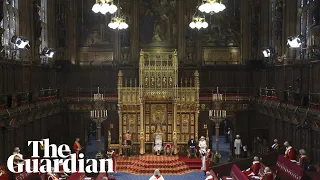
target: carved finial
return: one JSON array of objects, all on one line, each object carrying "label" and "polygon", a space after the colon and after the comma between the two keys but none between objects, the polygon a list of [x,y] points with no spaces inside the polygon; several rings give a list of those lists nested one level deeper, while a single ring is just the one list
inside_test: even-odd
[{"label": "carved finial", "polygon": [[118,77],[122,77],[123,75],[122,71],[120,70],[118,73]]},{"label": "carved finial", "polygon": [[128,87],[128,83],[126,78],[125,81],[125,87]]},{"label": "carved finial", "polygon": [[145,55],[144,54],[144,52],[141,48],[140,55],[141,56]]}]

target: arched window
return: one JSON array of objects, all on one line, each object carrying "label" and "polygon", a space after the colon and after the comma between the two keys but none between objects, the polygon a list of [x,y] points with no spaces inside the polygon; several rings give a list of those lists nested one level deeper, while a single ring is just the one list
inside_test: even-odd
[{"label": "arched window", "polygon": [[19,34],[18,30],[19,24],[19,20],[18,1],[20,0],[5,0],[3,6],[3,19],[1,22],[1,28],[5,30],[1,38],[2,46],[3,44],[3,49],[5,56],[9,59],[19,59],[18,56],[18,48],[13,45],[15,44],[11,43],[11,39],[14,35],[18,35]]},{"label": "arched window", "polygon": [[[47,28],[47,0],[41,0],[41,7],[39,9],[39,14],[41,22],[41,25],[42,29],[40,39],[41,43],[39,49],[40,52],[39,52],[41,55],[42,50],[47,47],[48,47],[48,43]],[[48,59],[46,58],[41,58],[41,62],[44,63],[48,63]]]}]

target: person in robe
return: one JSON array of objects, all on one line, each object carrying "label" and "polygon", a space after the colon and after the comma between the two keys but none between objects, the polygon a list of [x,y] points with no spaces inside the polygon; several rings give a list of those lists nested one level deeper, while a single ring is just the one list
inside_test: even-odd
[{"label": "person in robe", "polygon": [[285,154],[285,158],[289,159],[287,160],[295,161],[296,159],[295,151],[294,150],[288,141],[287,140],[284,144],[284,145],[286,148]]},{"label": "person in robe", "polygon": [[160,172],[157,168],[154,172],[154,175],[152,177],[151,176],[149,180],[164,180],[163,176],[161,176]]},{"label": "person in robe", "polygon": [[261,165],[259,157],[255,156],[253,160],[252,166],[244,171],[243,172],[247,177],[252,176],[258,176]]},{"label": "person in robe", "polygon": [[273,174],[270,168],[269,167],[265,167],[264,171],[264,175],[259,179],[264,180],[273,180],[274,178],[273,179]]},{"label": "person in robe", "polygon": [[188,151],[188,157],[191,158],[192,156],[196,156],[197,151],[196,148],[197,143],[196,145],[196,140],[194,140],[194,136],[191,136],[191,138],[188,142],[188,148],[189,146]]},{"label": "person in robe", "polygon": [[165,150],[165,154],[169,156],[171,156],[173,152],[173,145],[171,143],[167,143],[167,145],[166,143],[164,148]]},{"label": "person in robe", "polygon": [[126,155],[128,158],[131,154],[132,137],[132,136],[129,130],[127,130],[127,132],[124,136],[124,140],[123,144],[124,146],[128,146],[130,147],[125,149],[126,153]]},{"label": "person in robe", "polygon": [[113,170],[116,174],[116,152],[115,151],[110,149],[110,150],[107,151],[107,157],[108,159],[112,159],[113,163]]},{"label": "person in robe", "polygon": [[76,158],[78,159],[80,151],[82,148],[80,144],[80,139],[78,138],[77,137],[74,143],[73,148],[76,154]]},{"label": "person in robe", "polygon": [[20,163],[22,163],[23,159],[22,153],[21,155],[20,152],[20,148],[19,147],[15,147],[13,153],[14,156],[15,154],[14,159],[14,165],[16,166]]},{"label": "person in robe", "polygon": [[210,162],[212,158],[212,151],[209,149],[208,149],[206,154],[206,158],[205,163],[206,161],[206,165],[205,169],[206,167],[206,172],[210,171],[209,170],[210,165],[209,167],[210,163]]},{"label": "person in robe", "polygon": [[308,156],[307,158],[306,151],[304,149],[300,149],[299,152],[300,155],[299,162],[297,162],[298,165],[303,168],[306,169],[308,168],[310,162]]},{"label": "person in robe", "polygon": [[163,149],[162,140],[161,135],[156,135],[155,140],[155,141],[154,145],[155,143],[154,150],[157,154],[159,157],[160,155],[160,154]]},{"label": "person in robe", "polygon": [[242,142],[240,138],[240,135],[236,135],[236,138],[234,142],[234,147],[236,158],[240,158],[242,145]]},{"label": "person in robe", "polygon": [[277,139],[274,139],[274,144],[270,147],[274,150],[279,150],[279,146],[278,141]]},{"label": "person in robe", "polygon": [[214,179],[210,172],[208,170],[206,173],[206,179],[204,180],[214,180]]}]

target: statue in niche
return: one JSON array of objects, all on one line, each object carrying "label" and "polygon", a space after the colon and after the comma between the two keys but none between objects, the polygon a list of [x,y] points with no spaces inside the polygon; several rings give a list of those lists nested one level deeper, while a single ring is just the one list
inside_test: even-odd
[{"label": "statue in niche", "polygon": [[42,29],[42,25],[40,24],[42,24],[40,15],[41,11],[40,13],[41,7],[38,5],[41,4],[37,1],[33,1],[33,12],[34,28],[34,33],[36,42],[39,42],[41,37]]},{"label": "statue in niche", "polygon": [[175,43],[177,36],[177,31],[176,8],[176,0],[141,0],[142,6],[141,13],[140,36],[142,44],[149,44],[160,45],[171,44]]},{"label": "statue in niche", "polygon": [[58,1],[58,12],[56,12],[57,16],[57,20],[56,18],[57,23],[57,27],[58,43],[58,47],[66,47],[66,37],[67,33],[66,28],[66,7],[67,7],[65,3],[62,3],[62,0]]}]

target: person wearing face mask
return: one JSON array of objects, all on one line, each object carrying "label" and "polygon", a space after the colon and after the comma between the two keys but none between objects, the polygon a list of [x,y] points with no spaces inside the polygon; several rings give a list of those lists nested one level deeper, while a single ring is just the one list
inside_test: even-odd
[{"label": "person wearing face mask", "polygon": [[296,160],[296,156],[294,150],[288,141],[287,140],[284,144],[284,145],[286,148],[285,154],[285,158],[287,158],[287,159],[292,161],[295,160]]}]

